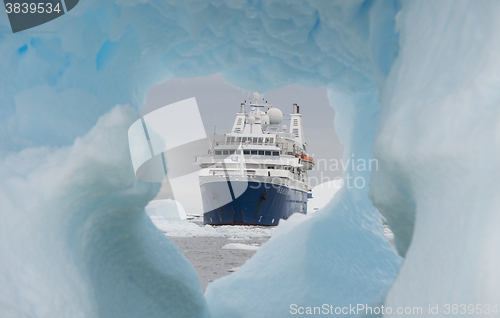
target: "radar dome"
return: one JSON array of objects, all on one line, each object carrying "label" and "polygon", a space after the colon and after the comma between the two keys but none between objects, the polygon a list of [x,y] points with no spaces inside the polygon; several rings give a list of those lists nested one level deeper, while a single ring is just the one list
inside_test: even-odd
[{"label": "radar dome", "polygon": [[254,116],[250,116],[249,118],[248,116],[248,122],[249,124],[253,124],[257,121],[256,120]]},{"label": "radar dome", "polygon": [[280,124],[283,118],[283,114],[280,109],[274,108],[272,108],[268,110],[267,114],[269,117],[269,124],[273,125],[278,124]]},{"label": "radar dome", "polygon": [[253,95],[253,99],[258,100],[260,99],[260,94],[258,92],[254,92]]},{"label": "radar dome", "polygon": [[261,114],[261,123],[265,125],[269,124],[269,120],[270,120],[268,115],[267,114],[263,114],[262,116]]}]

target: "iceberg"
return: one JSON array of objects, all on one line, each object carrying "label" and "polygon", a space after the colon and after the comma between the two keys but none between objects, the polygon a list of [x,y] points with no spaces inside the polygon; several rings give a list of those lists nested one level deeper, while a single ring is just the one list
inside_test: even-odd
[{"label": "iceberg", "polygon": [[27,149],[4,158],[1,165],[2,175],[0,209],[2,213],[0,244],[1,255],[0,264],[0,311],[3,317],[31,316],[36,317],[137,317],[143,315],[162,318],[167,310],[175,317],[210,317],[196,272],[178,248],[155,227],[144,211],[146,204],[154,198],[159,188],[159,184],[147,183],[136,180],[128,153],[127,128],[137,116],[137,111],[128,106],[118,106],[100,118],[92,129],[71,146],[57,148],[43,147]]},{"label": "iceberg", "polygon": [[398,251],[405,259],[397,278],[387,296],[386,306],[422,307],[425,315],[434,307],[439,317],[458,312],[471,318],[487,313],[497,317],[499,313],[500,285],[498,245],[500,241],[497,226],[500,220],[497,182],[499,174],[497,155],[499,142],[498,125],[500,98],[499,58],[496,53],[500,47],[499,18],[500,4],[496,2],[443,2],[433,3],[406,2],[399,14],[397,27],[400,31],[401,50],[381,93],[382,106],[374,144],[374,156],[379,159],[380,169],[373,174],[370,196],[375,205],[386,218],[395,235],[395,241]]},{"label": "iceberg", "polygon": [[[348,1],[275,1],[255,2],[215,0],[203,2],[123,0],[109,1],[82,1],[66,15],[33,29],[11,35],[6,14],[0,16],[0,197],[0,313],[2,317],[289,317],[291,304],[308,308],[325,304],[343,307],[361,303],[395,307],[439,305],[441,317],[446,304],[490,304],[500,297],[497,248],[500,242],[497,190],[498,168],[498,80],[499,4],[493,1],[472,2]],[[160,185],[135,180],[127,144],[127,129],[138,117],[150,87],[167,79],[205,76],[220,72],[228,83],[246,90],[264,92],[294,83],[306,86],[325,86],[336,113],[335,126],[345,148],[344,159],[380,161],[378,171],[348,171],[342,177],[361,178],[366,187],[340,190],[329,204],[313,215],[274,236],[238,271],[210,284],[204,296],[195,271],[176,246],[154,226],[144,209],[157,193]],[[379,211],[393,230],[396,250],[386,241]]]},{"label": "iceberg", "polygon": [[313,213],[322,208],[332,200],[334,196],[343,186],[343,179],[339,178],[334,179],[334,180],[320,184],[313,188],[312,191],[313,198],[308,200],[308,213]]},{"label": "iceberg", "polygon": [[186,220],[186,214],[181,204],[175,200],[169,199],[163,199],[161,200],[154,200],[149,202],[145,209],[148,216],[153,217],[159,217],[163,218],[167,220],[175,221]]}]

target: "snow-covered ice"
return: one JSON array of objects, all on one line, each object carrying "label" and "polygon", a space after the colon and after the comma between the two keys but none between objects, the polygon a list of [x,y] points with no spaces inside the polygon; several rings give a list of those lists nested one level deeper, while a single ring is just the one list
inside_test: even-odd
[{"label": "snow-covered ice", "polygon": [[326,206],[333,198],[338,191],[342,188],[343,184],[341,178],[323,183],[317,186],[312,189],[313,198],[308,200],[307,213],[313,213],[322,208]]},{"label": "snow-covered ice", "polygon": [[255,251],[259,249],[259,246],[245,244],[239,243],[230,243],[223,246],[222,249],[242,250],[244,250]]},{"label": "snow-covered ice", "polygon": [[[311,218],[312,214],[308,215],[299,213],[295,213],[286,220],[280,218],[278,227],[248,226],[220,226],[204,225],[200,223],[186,220],[179,220],[175,221],[157,216],[150,216],[151,220],[156,227],[166,235],[170,237],[223,237],[229,240],[248,240],[258,238],[275,237],[284,234],[288,232],[301,223]],[[394,235],[389,227],[384,224],[384,236],[392,243],[394,239]]]},{"label": "snow-covered ice", "polygon": [[253,237],[267,237],[271,235],[272,231],[271,227],[251,226],[219,226],[203,225],[186,221],[174,221],[168,220],[162,217],[152,216],[150,217],[155,226],[168,236],[201,236],[224,237],[231,239],[243,239]]},{"label": "snow-covered ice", "polygon": [[178,221],[182,220],[186,220],[187,216],[181,204],[176,201],[169,199],[162,200],[151,200],[145,208],[146,213],[152,218],[155,217],[163,218],[167,220]]}]

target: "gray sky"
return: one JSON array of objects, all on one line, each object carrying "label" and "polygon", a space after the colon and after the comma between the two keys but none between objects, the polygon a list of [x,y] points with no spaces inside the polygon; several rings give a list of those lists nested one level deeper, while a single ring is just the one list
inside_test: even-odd
[{"label": "gray sky", "polygon": [[[208,77],[188,79],[174,79],[160,84],[152,88],[148,95],[145,110],[154,109],[189,98],[195,97],[202,117],[207,136],[213,135],[215,125],[218,134],[223,134],[231,130],[236,114],[240,108],[240,103],[249,98],[251,93],[232,86],[224,82],[220,73]],[[305,138],[308,145],[308,152],[317,162],[321,159],[329,161],[333,159],[341,160],[343,148],[334,129],[334,110],[330,105],[325,87],[313,88],[307,88],[294,84],[286,87],[267,92],[263,96],[269,103],[278,108],[285,114],[291,113],[293,103],[298,103],[303,122]],[[325,171],[323,163],[321,171],[316,169],[308,173],[312,184],[325,182],[341,175],[341,171]],[[187,213],[202,213],[195,211],[200,208],[200,204],[194,204],[190,207],[185,207]],[[186,187],[190,184],[194,184],[194,177],[192,177],[191,183],[187,182]],[[193,196],[190,201],[196,200]]]}]

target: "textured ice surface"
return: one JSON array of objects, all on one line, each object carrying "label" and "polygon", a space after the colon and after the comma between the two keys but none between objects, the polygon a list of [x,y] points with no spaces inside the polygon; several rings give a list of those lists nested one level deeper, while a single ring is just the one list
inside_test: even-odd
[{"label": "textured ice surface", "polygon": [[[1,164],[0,210],[2,214],[0,225],[0,317],[164,317],[166,312],[175,317],[209,316],[196,272],[177,247],[156,229],[144,211],[144,207],[157,193],[159,185],[138,181],[135,177],[128,154],[126,135],[128,127],[136,118],[137,112],[127,106],[118,106],[100,119],[91,131],[81,138],[77,138],[72,146],[57,148],[44,147],[27,149],[3,158]],[[186,303],[179,305],[179,299]]]},{"label": "textured ice surface", "polygon": [[[336,128],[345,148],[345,158],[368,159],[374,154],[380,161],[380,171],[374,175],[371,197],[390,223],[399,253],[407,257],[386,304],[401,305],[451,301],[471,304],[498,299],[498,190],[498,48],[499,10],[497,2],[302,1],[286,2],[277,1],[255,2],[213,0],[205,2],[120,0],[116,1],[82,1],[68,14],[30,31],[9,35],[7,16],[0,14],[0,163],[0,310],[3,317],[121,317],[202,316],[208,313],[194,270],[171,242],[153,226],[143,209],[159,188],[155,185],[139,183],[133,177],[126,141],[127,126],[139,116],[116,104],[128,104],[139,110],[150,87],[169,78],[203,76],[220,71],[228,82],[241,88],[263,92],[292,83],[326,86],[336,114]],[[342,189],[324,209],[263,245],[251,260],[232,275],[210,285],[206,295],[213,317],[280,317],[288,315],[291,302],[305,306],[381,302],[396,274],[401,260],[383,236],[382,222],[365,189]],[[353,172],[370,183],[370,172]]]},{"label": "textured ice surface", "polygon": [[[100,126],[119,117],[123,108],[109,112],[116,104],[128,104],[139,110],[150,87],[173,76],[184,78],[221,72],[227,81],[244,89],[266,91],[292,83],[312,86],[328,85],[329,96],[337,112],[337,126],[348,157],[370,158],[373,132],[379,108],[376,79],[386,77],[399,48],[394,17],[399,8],[396,1],[377,2],[365,1],[341,2],[299,1],[293,3],[217,1],[185,3],[181,1],[81,1],[70,13],[35,29],[14,35],[9,34],[6,15],[0,15],[0,49],[3,58],[0,64],[1,210],[0,306],[3,316],[78,317],[196,316],[206,314],[206,305],[193,270],[179,252],[153,225],[142,209],[158,190],[156,186],[139,183],[133,178],[124,128],[139,117],[129,114],[111,133]],[[277,236],[234,276],[213,285],[207,294],[213,315],[284,316],[290,301],[303,303],[368,301],[386,289],[392,282],[400,261],[384,238],[380,218],[363,191],[345,191],[334,204],[286,234]],[[104,120],[97,124],[98,118],[107,113]],[[255,274],[255,280],[244,276]]]},{"label": "textured ice surface", "polygon": [[[359,303],[369,303],[391,285],[396,274],[400,261],[384,236],[380,216],[368,206],[360,208],[355,205],[349,192],[345,191],[343,195],[336,197],[332,203],[320,211],[280,233],[279,228],[276,234],[267,242],[261,246],[255,255],[233,274],[209,284],[206,292],[207,300],[215,317],[281,317],[289,315],[291,303],[301,306],[321,306],[326,303],[341,307]],[[258,291],[259,295],[254,297],[259,302],[249,302],[250,293]],[[336,207],[335,213],[328,213],[332,207]]]},{"label": "textured ice surface", "polygon": [[498,194],[500,135],[500,55],[500,2],[451,2],[443,1],[428,3],[411,1],[404,5],[398,19],[401,41],[401,50],[382,93],[382,109],[374,146],[374,154],[380,161],[380,170],[374,174],[370,195],[393,229],[398,252],[406,257],[398,277],[386,300],[388,306],[422,306],[426,312],[429,305],[439,305],[440,316],[444,316],[445,305],[462,304],[476,308],[472,313],[467,310],[465,316],[476,317],[489,306],[491,311],[500,298],[500,255],[499,250],[500,198]]}]

